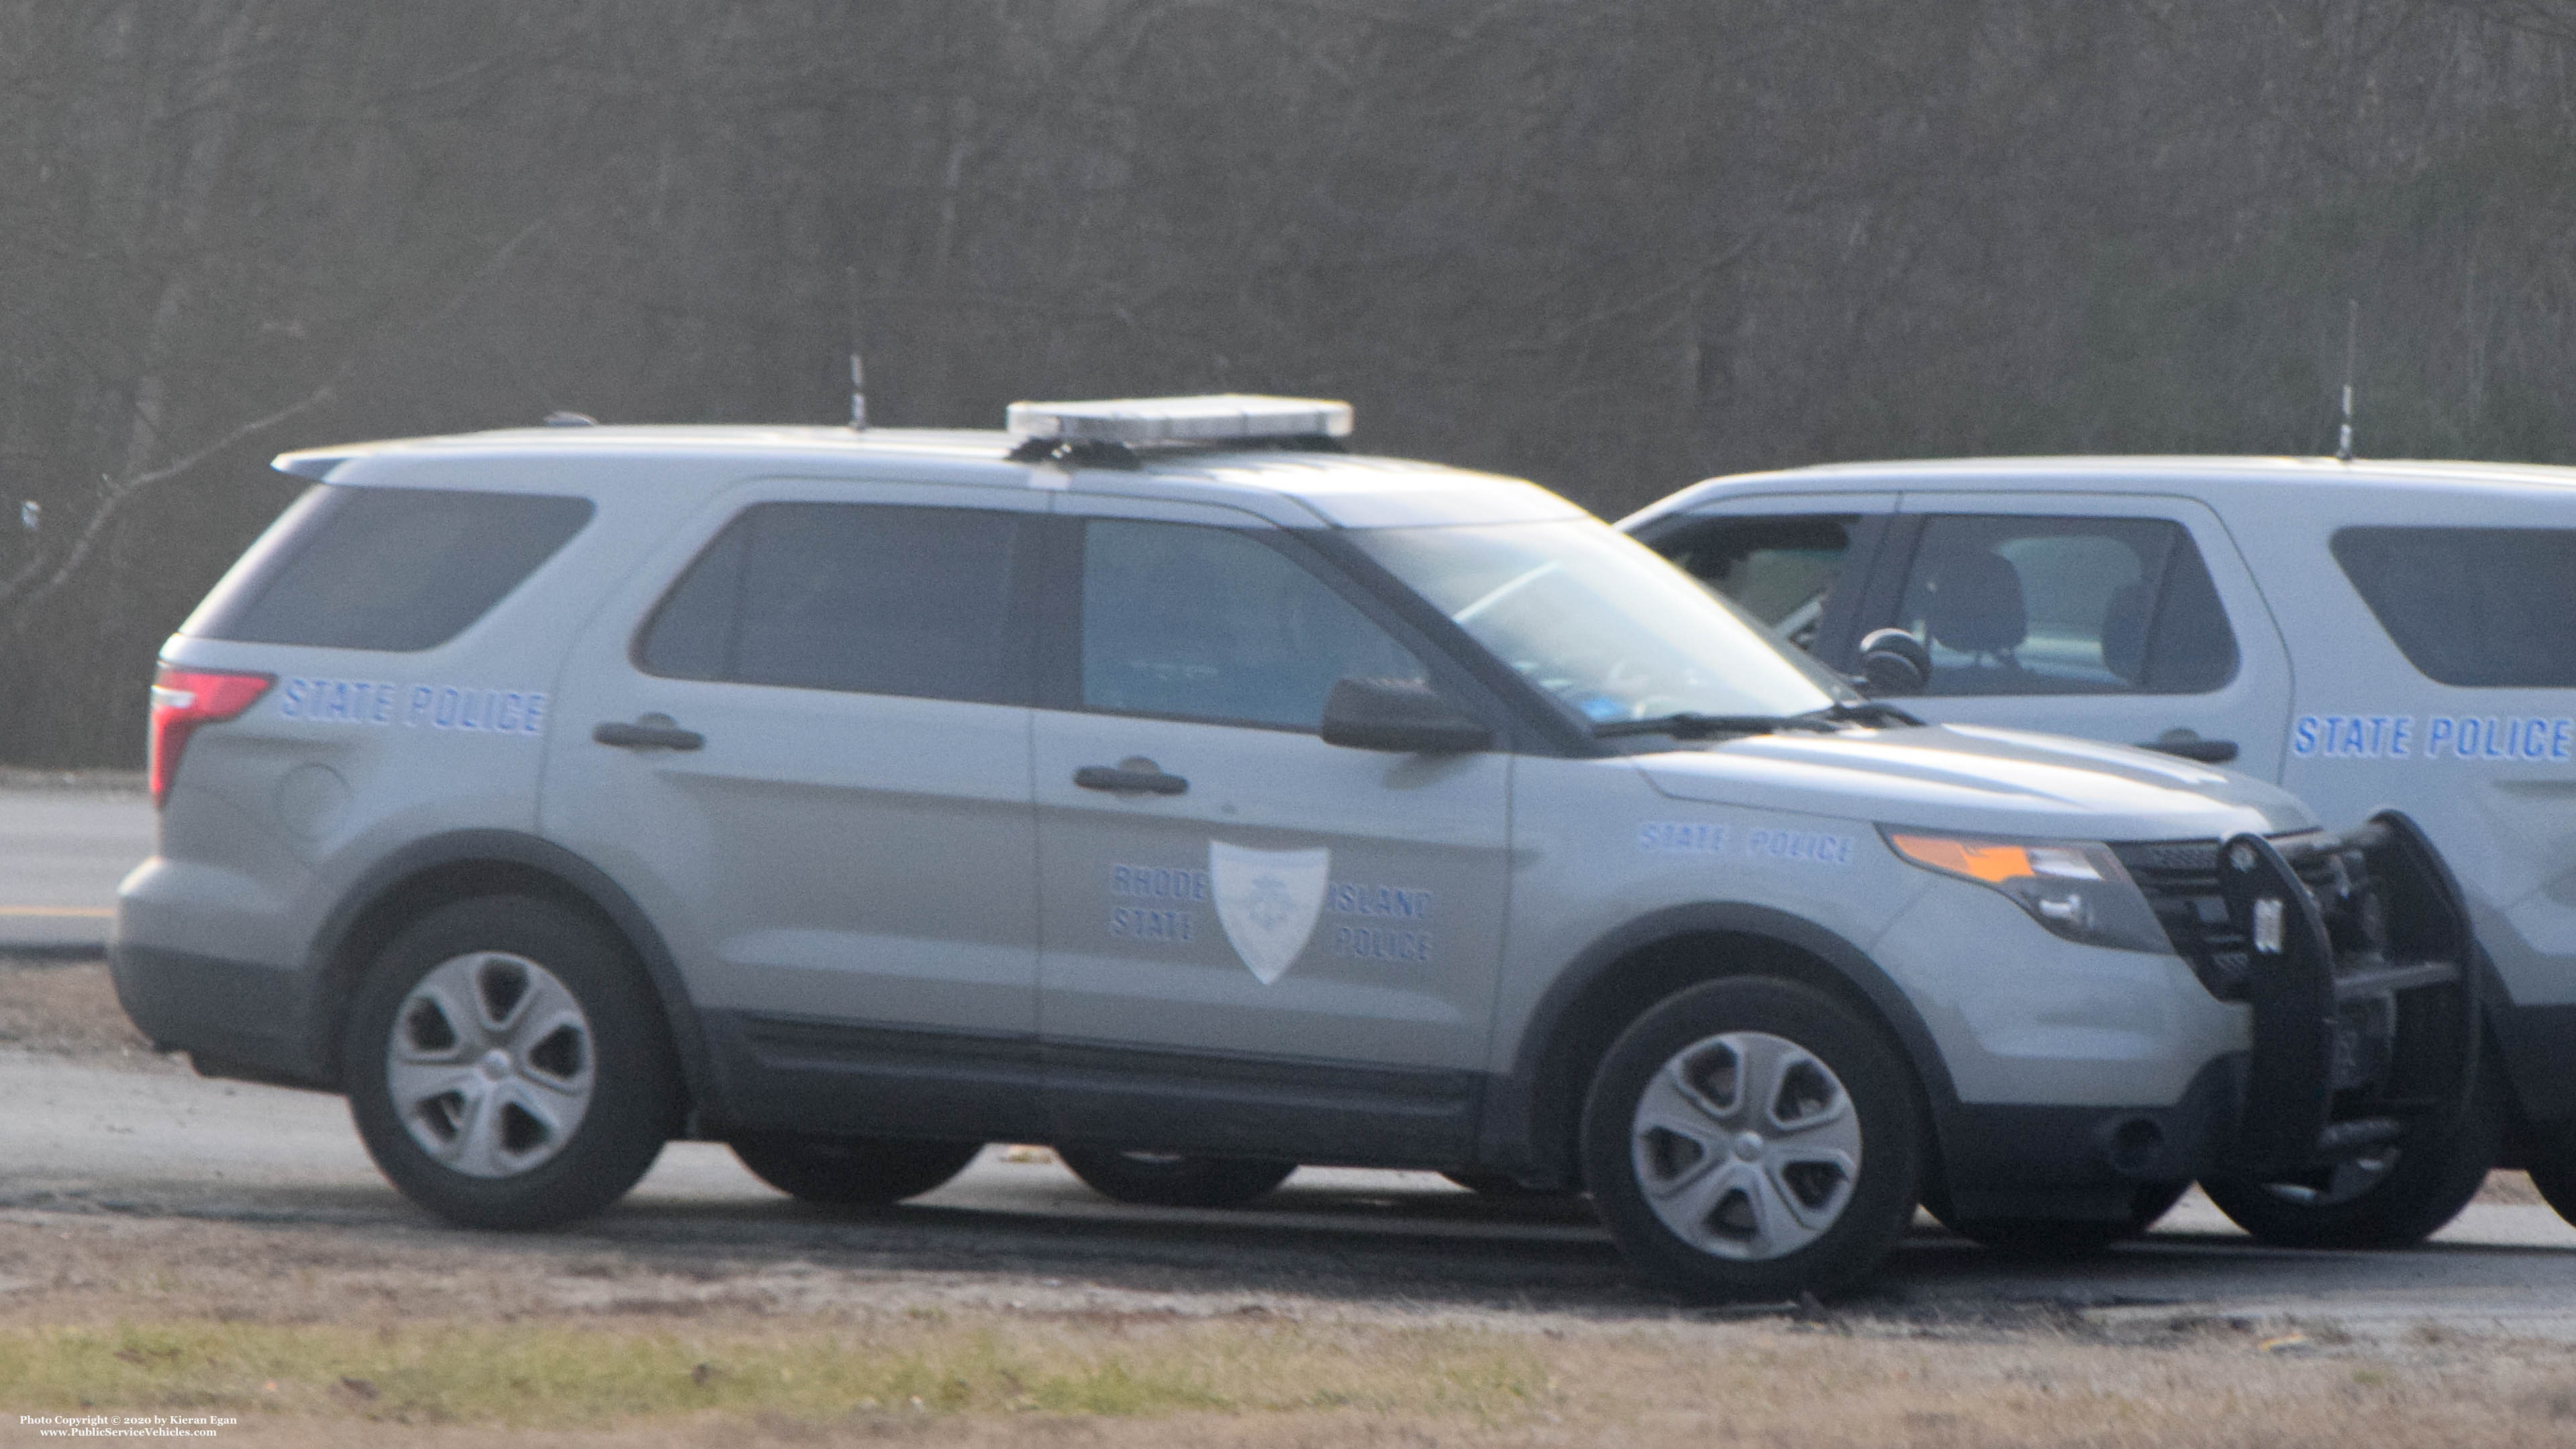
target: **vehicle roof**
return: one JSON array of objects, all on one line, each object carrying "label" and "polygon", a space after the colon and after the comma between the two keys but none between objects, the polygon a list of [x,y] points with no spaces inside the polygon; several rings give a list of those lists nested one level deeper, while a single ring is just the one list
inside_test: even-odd
[{"label": "vehicle roof", "polygon": [[578,460],[651,459],[666,462],[698,457],[727,464],[731,474],[794,473],[856,465],[851,476],[875,475],[869,463],[940,462],[939,481],[1016,488],[1051,486],[1109,495],[1167,498],[1248,508],[1287,525],[1358,527],[1477,522],[1510,522],[1589,517],[1582,509],[1525,480],[1403,459],[1279,448],[1181,447],[1137,449],[1133,466],[1033,463],[1009,457],[1021,439],[1001,431],[737,425],[588,425],[526,428],[380,441],[283,453],[273,463],[282,472],[339,482],[383,482],[407,462],[561,463]]},{"label": "vehicle roof", "polygon": [[1647,507],[1636,519],[1687,509],[1711,498],[1787,483],[1805,491],[1883,491],[1926,486],[2014,492],[2077,483],[2088,486],[2144,489],[2188,485],[2226,484],[2230,489],[2375,487],[2558,492],[2576,487],[2576,468],[2552,465],[2441,460],[2201,455],[2074,455],[2066,456],[1959,458],[1826,464],[1711,478]]}]

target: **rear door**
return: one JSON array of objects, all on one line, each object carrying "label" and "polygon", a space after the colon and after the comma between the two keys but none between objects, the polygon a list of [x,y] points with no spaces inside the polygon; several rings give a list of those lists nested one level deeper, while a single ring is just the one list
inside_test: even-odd
[{"label": "rear door", "polygon": [[2497,500],[2391,489],[2349,504],[2346,523],[2329,533],[2312,596],[2302,598],[2302,632],[2339,639],[2329,665],[2302,679],[2285,783],[2338,828],[2394,805],[2423,824],[2470,899],[2479,934],[2517,1005],[2557,1007],[2500,1016],[2508,1050],[2537,1065],[2516,1075],[2534,1115],[2576,1113],[2576,1077],[2567,1072],[2566,1047],[2576,1036],[2576,626],[2576,527],[2535,526],[2576,512],[2554,498]]},{"label": "rear door", "polygon": [[2283,643],[2236,546],[2214,513],[2194,501],[2166,496],[1907,492],[1859,630],[1900,627],[1924,643],[1934,664],[1926,689],[1899,702],[1931,721],[2016,727],[2160,748],[2276,781],[2281,776],[2291,680]]},{"label": "rear door", "polygon": [[767,479],[735,489],[691,524],[680,544],[643,571],[583,632],[559,691],[543,804],[544,832],[616,877],[661,928],[710,1030],[729,1100],[748,1125],[919,1135],[1037,1132],[1035,827],[1028,784],[1033,605],[1043,499],[1006,490]]}]

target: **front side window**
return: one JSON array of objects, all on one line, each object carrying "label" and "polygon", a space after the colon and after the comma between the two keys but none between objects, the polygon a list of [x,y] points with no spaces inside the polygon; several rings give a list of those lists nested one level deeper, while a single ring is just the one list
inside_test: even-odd
[{"label": "front side window", "polygon": [[1582,718],[1597,724],[1686,713],[1727,716],[1805,714],[1856,698],[1830,674],[1731,603],[1713,594],[1646,547],[1596,522],[1539,523],[1355,530],[1350,536],[1364,552],[1447,615],[1484,648]]},{"label": "front side window", "polygon": [[1345,599],[1289,557],[1244,531],[1195,525],[1096,519],[1085,525],[1081,593],[1080,693],[1085,709],[1315,731],[1332,685],[1342,677],[1424,680],[1421,662]]},{"label": "front side window", "polygon": [[2576,688],[2576,571],[2576,531],[2532,528],[2408,527],[2347,527],[2334,533],[2330,547],[2344,573],[2411,664],[2428,678],[2453,687]]},{"label": "front side window", "polygon": [[1924,693],[1932,696],[2206,692],[2224,685],[2236,672],[2237,649],[2205,564],[2186,530],[2168,519],[1945,515],[1927,519],[1905,581],[1896,625],[1924,641],[1934,666]]},{"label": "front side window", "polygon": [[1730,599],[1793,644],[1813,650],[1818,629],[1861,520],[1857,515],[1793,515],[1725,520],[1706,524],[1657,543],[1657,549],[1708,587]]},{"label": "front side window", "polygon": [[988,510],[865,504],[774,502],[748,507],[702,552],[655,613],[638,640],[637,663],[650,674],[672,677],[1002,704],[1026,704],[1031,697],[1032,632],[1016,602],[1036,549],[1033,515]]}]

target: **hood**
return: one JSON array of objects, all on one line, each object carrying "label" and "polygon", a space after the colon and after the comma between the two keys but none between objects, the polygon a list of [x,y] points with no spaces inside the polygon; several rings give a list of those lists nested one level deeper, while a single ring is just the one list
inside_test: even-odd
[{"label": "hood", "polygon": [[2293,795],[2250,777],[2149,751],[2040,733],[1978,726],[1932,726],[1830,735],[1784,733],[1740,738],[1635,757],[1637,766],[1656,789],[1671,798],[1836,816],[1933,829],[2101,841],[2221,838],[2243,832],[2277,834],[2315,828],[2317,820]]}]

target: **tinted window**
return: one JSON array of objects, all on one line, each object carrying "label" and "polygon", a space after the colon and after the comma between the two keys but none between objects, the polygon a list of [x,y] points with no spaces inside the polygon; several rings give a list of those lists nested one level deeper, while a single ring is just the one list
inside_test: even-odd
[{"label": "tinted window", "polygon": [[183,633],[237,641],[400,652],[425,650],[447,642],[479,619],[576,533],[594,512],[587,499],[488,492],[323,486],[308,491],[183,626]]},{"label": "tinted window", "polygon": [[1423,680],[1422,664],[1365,616],[1295,562],[1244,532],[1186,525],[1097,520],[1086,526],[1082,594],[1081,690],[1086,708],[1314,730],[1333,682],[1346,676]]},{"label": "tinted window", "polygon": [[2466,687],[2576,687],[2576,531],[2539,529],[2353,527],[2336,531],[2330,544],[2337,561],[2387,633],[2417,670],[2440,683]]},{"label": "tinted window", "polygon": [[646,671],[665,676],[995,703],[1027,703],[1030,692],[1030,629],[1014,603],[1034,554],[1033,516],[995,511],[900,506],[780,502],[748,507],[704,550],[658,610],[642,635],[637,658]]},{"label": "tinted window", "polygon": [[1682,568],[1802,648],[1812,648],[1818,626],[1848,553],[1859,516],[1793,516],[1732,520],[1700,526],[1658,543],[1657,547]]},{"label": "tinted window", "polygon": [[1925,641],[1935,665],[1926,694],[2196,693],[2219,688],[2236,671],[2237,647],[2203,561],[2186,530],[2168,520],[2005,516],[1939,516],[1927,520],[1905,582],[1897,625]]}]

